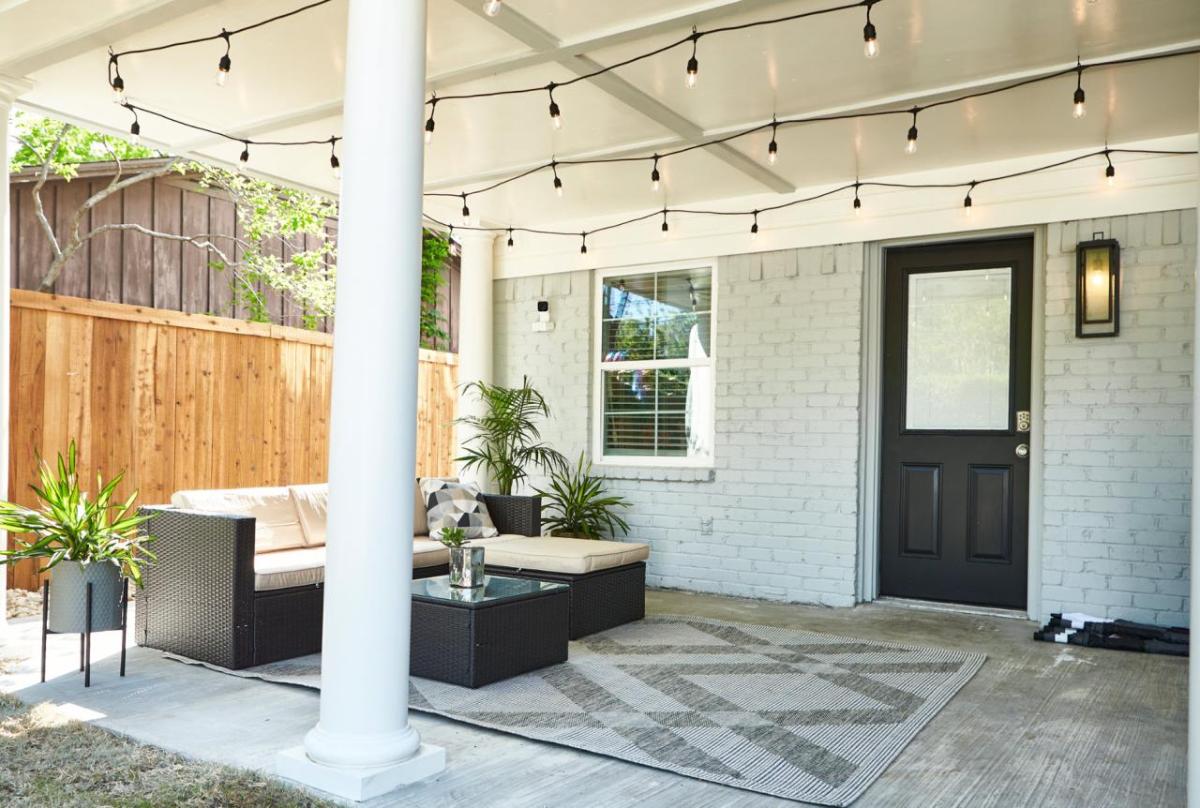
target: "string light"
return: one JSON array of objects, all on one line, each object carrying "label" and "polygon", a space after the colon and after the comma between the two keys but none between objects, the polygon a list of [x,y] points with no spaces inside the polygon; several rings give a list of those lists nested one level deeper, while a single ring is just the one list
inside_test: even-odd
[{"label": "string light", "polygon": [[651,173],[652,190],[657,193],[661,186],[661,176],[658,166],[659,156],[655,153],[653,167]]},{"label": "string light", "polygon": [[120,106],[126,104],[125,87],[125,82],[119,71],[118,57],[110,51],[109,69],[110,73],[110,86],[113,93],[112,101]]},{"label": "string light", "polygon": [[483,6],[483,10],[486,15],[490,17],[494,17],[498,15],[502,8],[502,4],[501,0],[487,0]]},{"label": "string light", "polygon": [[776,140],[778,124],[775,118],[773,116],[772,123],[772,137],[768,147],[768,160],[769,164],[773,165],[777,162],[778,149],[778,145]]},{"label": "string light", "polygon": [[864,48],[864,55],[868,58],[875,58],[879,52],[876,27],[872,22],[870,16],[872,7],[877,0],[869,0],[865,3],[866,7],[866,23],[863,30]]},{"label": "string light", "polygon": [[666,235],[669,231],[669,226],[667,218],[667,210],[665,207],[662,212],[663,220],[661,226],[661,232]]},{"label": "string light", "polygon": [[130,140],[133,144],[137,145],[141,143],[141,128],[136,109],[128,104],[122,105],[131,112],[133,119],[130,129]]},{"label": "string light", "polygon": [[564,186],[562,181],[557,172],[557,161],[551,164],[553,172],[553,186],[558,197],[562,198],[564,194]]},{"label": "string light", "polygon": [[1116,174],[1115,167],[1111,159],[1111,152],[1106,149],[1105,152],[1105,156],[1107,163],[1105,170],[1106,183],[1111,187],[1115,185],[1116,181]]},{"label": "string light", "polygon": [[431,143],[436,126],[434,117],[438,100],[435,92],[432,97],[430,103],[430,111],[429,116],[425,124],[425,128],[424,141],[427,146]]},{"label": "string light", "polygon": [[911,111],[912,113],[912,124],[908,131],[905,149],[906,153],[911,155],[917,151],[918,129],[916,124],[920,107],[913,107]]},{"label": "string light", "polygon": [[753,222],[750,229],[750,234],[752,239],[756,239],[759,232],[758,215],[759,211],[755,209],[752,213],[753,218]]},{"label": "string light", "polygon": [[462,216],[464,220],[469,220],[470,215],[470,211],[467,200],[467,194],[463,193],[462,196],[462,200],[463,204],[462,209]]},{"label": "string light", "polygon": [[335,180],[340,180],[342,176],[340,161],[336,153],[336,146],[338,139],[335,135],[330,137],[329,142],[331,147],[330,164],[332,173]]},{"label": "string light", "polygon": [[562,129],[562,118],[560,108],[554,98],[554,90],[557,85],[552,81],[547,87],[549,98],[549,113],[553,127],[557,130]]},{"label": "string light", "polygon": [[1081,63],[1077,60],[1076,72],[1077,76],[1077,86],[1073,98],[1073,118],[1080,119],[1086,116],[1086,94],[1082,87],[1082,77],[1084,68]]},{"label": "string light", "polygon": [[[581,253],[586,254],[586,236],[620,229],[673,213],[685,213],[689,215],[719,217],[752,216],[751,237],[756,234],[759,214],[787,209],[824,199],[847,190],[854,190],[853,209],[856,214],[862,210],[861,189],[870,186],[895,189],[918,190],[941,190],[953,188],[968,189],[963,201],[963,208],[973,208],[973,193],[976,188],[985,184],[1015,179],[1054,170],[1083,161],[1103,156],[1109,162],[1111,154],[1133,154],[1195,157],[1198,150],[1111,149],[1105,148],[1046,164],[981,179],[965,180],[958,182],[908,183],[860,180],[802,198],[792,199],[764,209],[744,210],[722,210],[657,208],[653,211],[610,223],[582,233],[569,231],[516,226],[506,228],[477,226],[464,228],[471,231],[492,233],[521,232],[556,237],[581,238]],[[440,227],[454,230],[449,224],[424,213],[425,219]]]},{"label": "string light", "polygon": [[507,249],[511,252],[514,247],[514,243],[513,232],[512,228],[508,228]]},{"label": "string light", "polygon": [[220,36],[224,39],[226,51],[224,55],[219,60],[216,78],[216,82],[219,87],[224,87],[231,67],[230,48],[230,33],[223,28]]},{"label": "string light", "polygon": [[249,160],[249,141],[243,141],[244,148],[239,157],[239,170],[247,165]]},{"label": "string light", "polygon": [[694,26],[690,38],[692,42],[692,54],[687,63],[686,70],[686,86],[690,89],[695,87],[698,81],[699,65],[697,54],[698,41],[701,35],[697,31]]},{"label": "string light", "polygon": [[963,201],[963,205],[965,213],[968,217],[972,214],[973,204],[972,194],[977,184],[973,179],[970,184],[970,187]]}]

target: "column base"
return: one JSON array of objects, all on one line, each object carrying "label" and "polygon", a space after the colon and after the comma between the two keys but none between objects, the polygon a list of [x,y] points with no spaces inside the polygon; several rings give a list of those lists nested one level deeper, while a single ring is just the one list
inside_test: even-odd
[{"label": "column base", "polygon": [[415,754],[409,759],[388,766],[367,768],[333,767],[314,762],[306,754],[303,745],[280,752],[276,759],[276,772],[282,777],[339,797],[361,802],[386,794],[398,788],[436,775],[445,769],[445,752],[443,748],[422,743]]}]

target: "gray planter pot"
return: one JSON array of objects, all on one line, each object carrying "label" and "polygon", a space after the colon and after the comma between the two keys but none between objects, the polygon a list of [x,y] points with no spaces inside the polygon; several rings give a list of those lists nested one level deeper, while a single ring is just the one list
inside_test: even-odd
[{"label": "gray planter pot", "polygon": [[122,580],[119,568],[110,562],[93,562],[85,565],[76,561],[62,561],[51,570],[48,606],[48,629],[58,633],[85,633],[86,627],[87,584],[92,583],[92,632],[119,629],[121,625],[121,608]]},{"label": "gray planter pot", "polygon": [[484,547],[463,546],[449,548],[449,580],[451,586],[462,588],[474,588],[484,586]]}]

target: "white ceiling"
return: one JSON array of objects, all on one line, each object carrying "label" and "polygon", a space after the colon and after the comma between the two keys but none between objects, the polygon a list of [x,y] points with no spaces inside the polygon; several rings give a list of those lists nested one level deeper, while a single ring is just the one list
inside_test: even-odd
[{"label": "white ceiling", "polygon": [[[565,124],[560,132],[550,126],[545,93],[439,104],[436,138],[426,152],[427,189],[458,192],[553,158],[653,153],[782,117],[909,105],[1084,61],[1200,45],[1200,2],[1193,0],[880,0],[871,15],[879,30],[880,57],[868,61],[862,54],[863,9],[704,38],[699,45],[700,81],[694,90],[684,88],[685,47],[556,92]],[[1193,55],[1085,73],[1090,115],[1080,122],[1070,116],[1072,76],[921,114],[919,151],[911,157],[902,150],[909,121],[902,117],[819,123],[780,132],[780,161],[766,165],[767,133],[662,162],[664,193],[652,194],[646,163],[564,168],[565,199],[556,198],[547,172],[471,200],[471,212],[490,224],[552,227],[557,222],[797,189],[827,183],[1113,144],[1196,132],[1200,57]],[[429,85],[443,95],[558,82],[686,36],[694,23],[704,29],[829,7],[838,0],[507,0],[496,19],[482,15],[482,0],[429,0]],[[233,71],[224,89],[213,82],[220,42],[122,58],[121,67],[131,102],[217,130],[260,139],[321,139],[339,133],[346,2],[335,2],[233,39]],[[238,27],[300,6],[303,0],[9,0],[0,3],[0,74],[29,77],[36,85],[22,100],[27,106],[122,133],[129,129],[129,113],[112,104],[106,84],[107,48],[138,48]],[[328,165],[328,147],[252,150],[251,169],[292,183],[336,193]],[[143,115],[142,137],[169,150],[232,163],[242,147]],[[430,202],[431,212],[456,216],[461,203]]]}]

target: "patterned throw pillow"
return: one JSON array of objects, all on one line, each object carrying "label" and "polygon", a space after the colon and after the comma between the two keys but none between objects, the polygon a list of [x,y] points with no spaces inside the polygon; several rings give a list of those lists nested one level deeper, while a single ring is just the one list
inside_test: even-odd
[{"label": "patterned throw pillow", "polygon": [[499,535],[476,485],[430,478],[422,480],[421,485],[427,511],[430,537],[436,540],[441,538],[442,529],[450,527],[461,527],[467,539],[489,538]]}]

